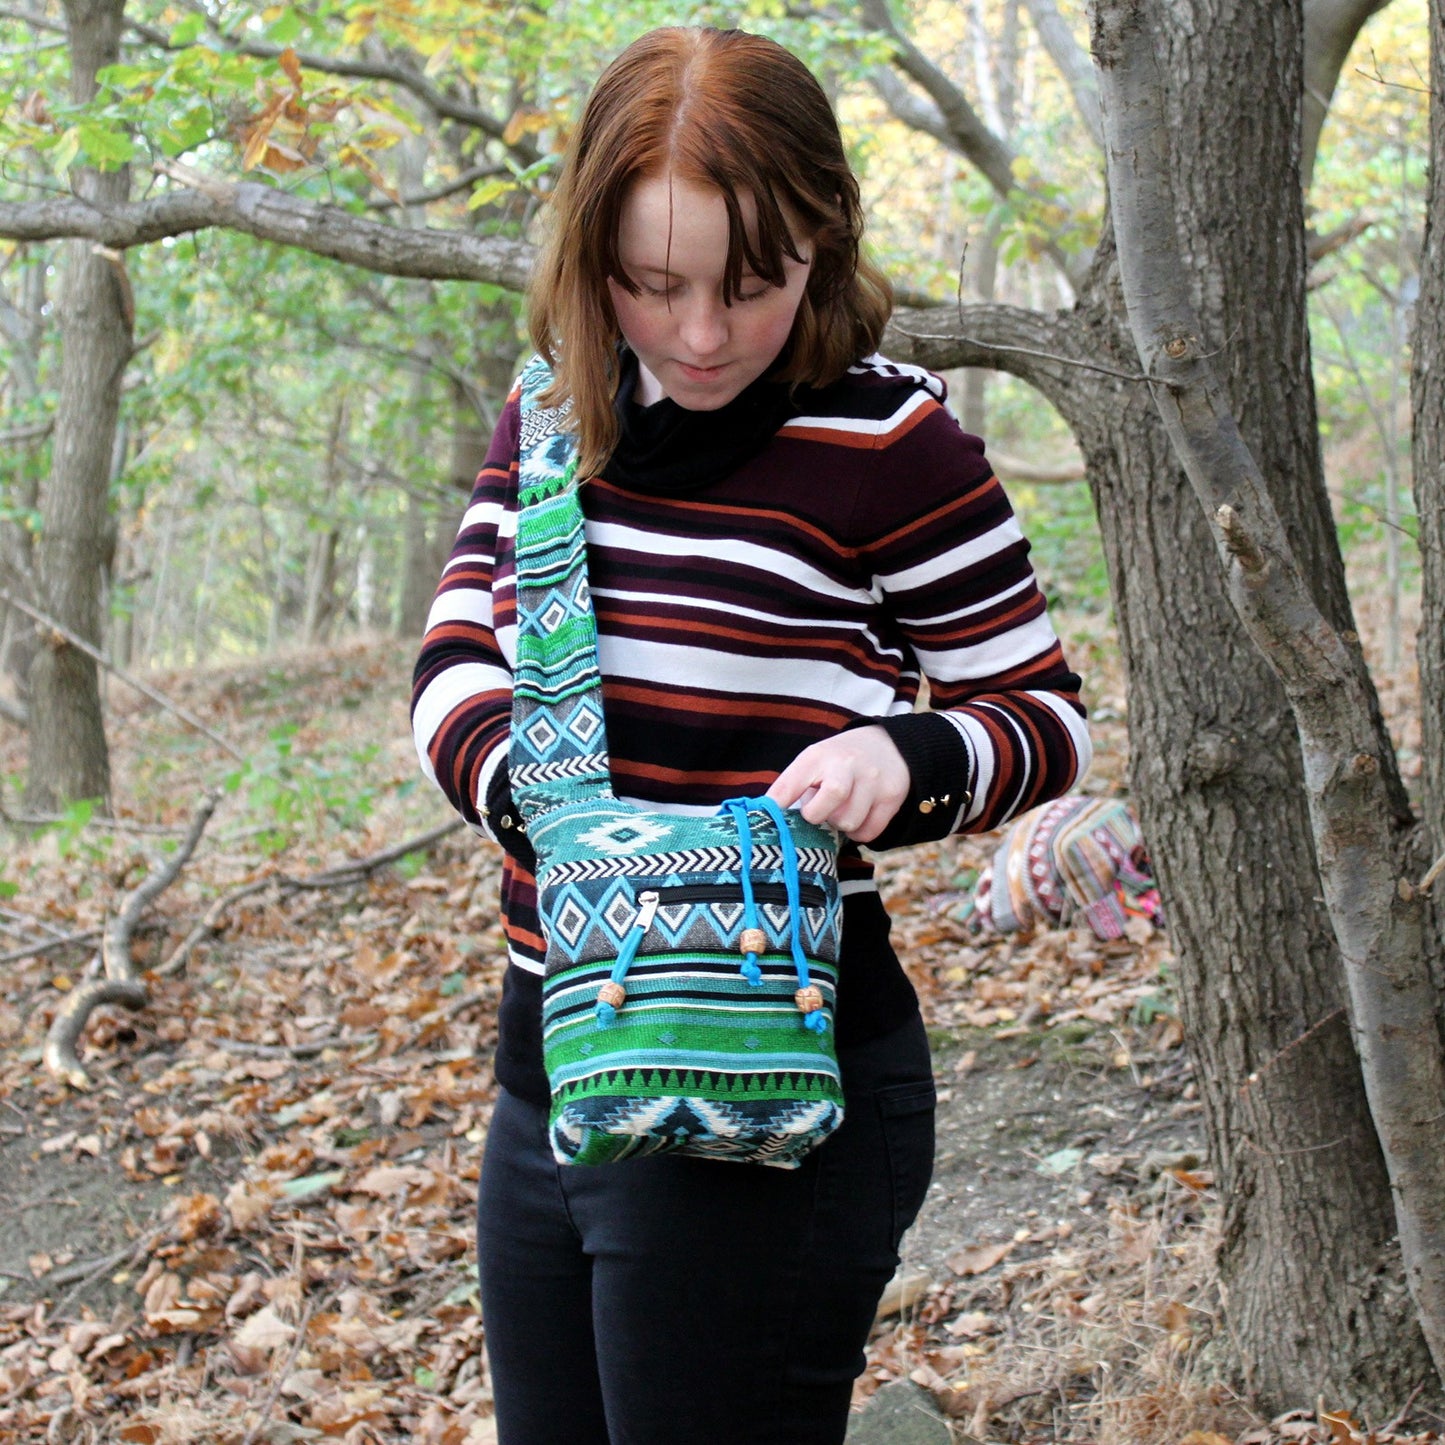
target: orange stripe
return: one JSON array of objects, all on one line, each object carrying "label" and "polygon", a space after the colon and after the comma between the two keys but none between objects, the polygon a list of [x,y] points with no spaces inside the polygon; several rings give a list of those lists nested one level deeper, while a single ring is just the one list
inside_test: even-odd
[{"label": "orange stripe", "polygon": [[693,700],[693,712],[705,712],[709,717],[720,715],[787,721],[804,721],[836,728],[853,716],[844,710],[789,702],[778,702],[765,699],[733,699],[711,696],[701,700],[694,694],[670,693],[659,688],[608,683],[604,687],[608,699],[620,702],[628,702],[673,714],[678,711],[673,699],[679,696],[690,696]]},{"label": "orange stripe", "polygon": [[[695,512],[715,517],[735,515],[751,519],[760,517],[773,519],[788,529],[801,532],[824,545],[836,555],[844,557],[855,557],[858,549],[840,546],[831,534],[795,514],[773,509],[737,504],[691,502],[676,498],[666,498],[669,507],[682,512]],[[595,488],[605,488],[616,493],[619,489],[599,478],[589,481],[588,485]],[[695,540],[710,541],[710,534],[702,534]]]}]

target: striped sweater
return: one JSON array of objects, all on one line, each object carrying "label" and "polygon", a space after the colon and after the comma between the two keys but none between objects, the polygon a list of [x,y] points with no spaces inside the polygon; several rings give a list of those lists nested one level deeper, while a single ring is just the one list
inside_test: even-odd
[{"label": "striped sweater", "polygon": [[[872,356],[831,387],[800,391],[794,412],[754,456],[706,488],[658,495],[592,477],[582,489],[614,792],[648,806],[710,813],[724,797],[761,793],[802,748],[849,725],[879,722],[891,733],[913,774],[911,795],[873,849],[989,828],[1068,789],[1087,767],[1090,749],[1075,675],[1068,671],[1027,558],[1028,546],[977,439],[963,433],[943,404],[943,384],[929,373]],[[421,766],[475,829],[492,834],[509,850],[503,877],[503,919],[515,974],[539,975],[543,953],[528,852],[507,807],[505,773],[515,621],[513,565],[519,414],[515,392],[502,415],[436,596],[415,674],[412,723]],[[853,850],[842,859],[846,912],[838,1039],[847,1041],[846,1020],[878,1016],[864,1004],[863,964],[849,977],[850,934],[891,958],[867,861]],[[534,980],[511,976],[513,1014],[529,1009]],[[925,678],[930,712],[914,711]]]}]

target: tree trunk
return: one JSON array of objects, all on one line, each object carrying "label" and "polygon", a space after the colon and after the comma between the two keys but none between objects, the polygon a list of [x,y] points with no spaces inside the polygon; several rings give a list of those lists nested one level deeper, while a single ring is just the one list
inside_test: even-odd
[{"label": "tree trunk", "polygon": [[[7,346],[11,382],[15,393],[34,410],[41,396],[41,349],[47,303],[48,249],[19,264],[19,305],[0,292],[0,330]],[[29,674],[40,642],[34,623],[25,615],[0,603],[0,669],[10,677],[23,712],[29,693]],[[43,428],[30,439],[13,441],[7,458],[4,488],[8,503],[18,516],[34,511],[38,503],[43,462],[34,452],[44,443],[47,433]],[[31,529],[14,521],[0,521],[0,583],[38,605],[34,582],[35,547]]]},{"label": "tree trunk", "polygon": [[[1177,464],[1145,383],[1123,306],[1108,228],[1072,313],[1053,320],[1001,307],[905,314],[889,339],[922,364],[1004,366],[1040,387],[1071,426],[1084,454],[1098,512],[1129,683],[1132,787],[1166,899],[1188,1045],[1194,1057],[1227,1215],[1219,1258],[1230,1340],[1246,1383],[1265,1408],[1338,1401],[1377,1416],[1392,1414],[1432,1369],[1402,1278],[1390,1191],[1351,1041],[1338,954],[1321,898],[1296,731],[1282,688],[1236,619],[1204,516]],[[1196,312],[1224,352],[1215,361],[1322,611],[1341,632],[1351,629],[1342,565],[1320,467],[1305,311],[1305,236],[1298,167],[1303,15],[1299,1],[1195,0],[1169,10],[1160,67],[1168,77],[1170,167]],[[1370,708],[1392,813],[1403,828],[1409,810],[1371,689]]]},{"label": "tree trunk", "polygon": [[340,535],[339,528],[334,526],[313,534],[306,567],[305,604],[303,627],[304,641],[309,645],[321,644],[328,639],[336,613],[337,551]]},{"label": "tree trunk", "polygon": [[[1212,536],[1165,440],[1146,387],[1131,386],[1106,426],[1107,406],[1070,416],[1084,449],[1097,500],[1130,680],[1132,782],[1168,902],[1187,1037],[1199,1067],[1212,1150],[1228,1205],[1219,1261],[1234,1342],[1250,1388],[1269,1405],[1333,1399],[1377,1413],[1395,1409],[1431,1369],[1400,1273],[1390,1192],[1349,1037],[1337,952],[1321,901],[1297,739],[1281,686],[1242,631],[1227,598]],[[1259,461],[1298,556],[1308,558],[1318,606],[1340,630],[1351,629],[1342,565],[1321,473],[1306,321],[1304,229],[1298,166],[1303,16],[1298,3],[1198,0],[1189,19],[1176,11],[1163,22],[1172,172],[1184,251],[1192,263],[1196,307],[1210,336],[1227,338],[1219,364],[1244,436]],[[1139,365],[1117,292],[1111,256],[1081,309],[1092,341],[1127,369]],[[1397,818],[1409,816],[1383,727],[1378,728]]]},{"label": "tree trunk", "polygon": [[[108,493],[122,375],[132,353],[133,311],[122,255],[97,253],[91,242],[71,241],[66,244],[65,272],[59,304],[62,345],[61,376],[51,471],[42,505],[42,530],[35,556],[40,608],[94,644],[100,641],[99,595],[108,539]],[[110,791],[109,763],[95,663],[53,635],[45,639],[30,669],[30,738],[26,802],[31,811],[48,813],[77,798],[99,798],[108,806]],[[81,103],[95,95],[97,70],[118,60],[124,0],[65,0],[72,68],[70,94]],[[105,173],[75,167],[72,180],[79,196],[102,206],[128,199],[128,170]]]},{"label": "tree trunk", "polygon": [[1384,744],[1367,697],[1357,638],[1344,638],[1317,612],[1254,458],[1244,442],[1210,361],[1218,341],[1192,310],[1187,270],[1180,255],[1157,37],[1163,30],[1158,0],[1096,0],[1094,30],[1108,147],[1109,188],[1121,279],[1133,338],[1166,430],[1207,518],[1218,528],[1232,604],[1255,644],[1285,685],[1305,761],[1305,782],[1322,888],[1348,991],[1350,1019],[1372,1117],[1392,1183],[1399,1242],[1420,1324],[1445,1382],[1445,1156],[1439,1122],[1445,1115],[1445,1060],[1422,938],[1413,874],[1400,870],[1402,836],[1377,751]]},{"label": "tree trunk", "polygon": [[[1421,289],[1415,309],[1412,370],[1413,474],[1421,565],[1422,620],[1418,636],[1418,662],[1422,723],[1421,811],[1427,849],[1421,860],[1423,867],[1445,854],[1445,0],[1430,0],[1430,174],[1425,231],[1420,266]],[[1430,928],[1437,962],[1436,988],[1445,1000],[1445,940],[1444,877],[1432,885]]]},{"label": "tree trunk", "polygon": [[[1127,413],[1131,456],[1121,456],[1119,411],[1106,427],[1107,406],[1072,416],[1093,479],[1130,678],[1132,781],[1168,902],[1187,1035],[1199,1068],[1212,1148],[1228,1205],[1219,1262],[1234,1343],[1250,1387],[1265,1403],[1296,1405],[1323,1396],[1377,1413],[1395,1409],[1431,1369],[1397,1262],[1391,1194],[1350,1042],[1337,951],[1321,901],[1297,739],[1281,686],[1241,629],[1226,595],[1213,539],[1162,433],[1146,388],[1134,385],[1113,404]],[[1197,314],[1226,350],[1217,360],[1244,437],[1259,461],[1298,556],[1307,558],[1318,606],[1339,630],[1352,628],[1343,570],[1321,471],[1306,319],[1304,227],[1299,175],[1302,15],[1299,3],[1196,0],[1189,17],[1175,10],[1166,17],[1161,64],[1168,75],[1170,166]],[[1109,257],[1109,271],[1080,309],[1093,342],[1127,369],[1138,368]],[[1387,738],[1376,719],[1397,818],[1409,817]]]},{"label": "tree trunk", "polygon": [[436,583],[435,549],[432,544],[430,528],[435,510],[421,500],[420,489],[427,481],[431,452],[424,440],[423,414],[426,408],[429,386],[429,370],[422,364],[416,364],[412,376],[412,400],[409,427],[413,440],[410,452],[419,470],[412,475],[412,489],[406,494],[403,530],[402,583],[398,607],[398,635],[405,637],[419,637],[425,629],[427,617]]}]

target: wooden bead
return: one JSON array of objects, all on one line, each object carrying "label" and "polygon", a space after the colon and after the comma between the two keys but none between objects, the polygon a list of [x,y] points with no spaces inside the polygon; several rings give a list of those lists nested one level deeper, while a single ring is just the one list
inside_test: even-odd
[{"label": "wooden bead", "polygon": [[620,1008],[625,1000],[626,994],[624,988],[619,983],[609,980],[601,986],[598,996],[599,1001],[610,1005],[615,1009]]},{"label": "wooden bead", "polygon": [[824,1001],[820,989],[815,985],[809,985],[797,990],[795,994],[795,1002],[799,1010],[806,1015],[822,1009]]},{"label": "wooden bead", "polygon": [[744,929],[739,938],[739,948],[742,953],[763,954],[766,950],[767,939],[763,930],[756,928]]}]

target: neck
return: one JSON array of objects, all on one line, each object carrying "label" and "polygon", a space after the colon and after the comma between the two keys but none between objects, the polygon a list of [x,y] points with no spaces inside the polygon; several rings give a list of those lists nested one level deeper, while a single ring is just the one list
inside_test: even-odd
[{"label": "neck", "polygon": [[634,400],[639,406],[648,407],[663,399],[664,393],[658,380],[639,359],[638,366],[638,378],[634,394]]}]

